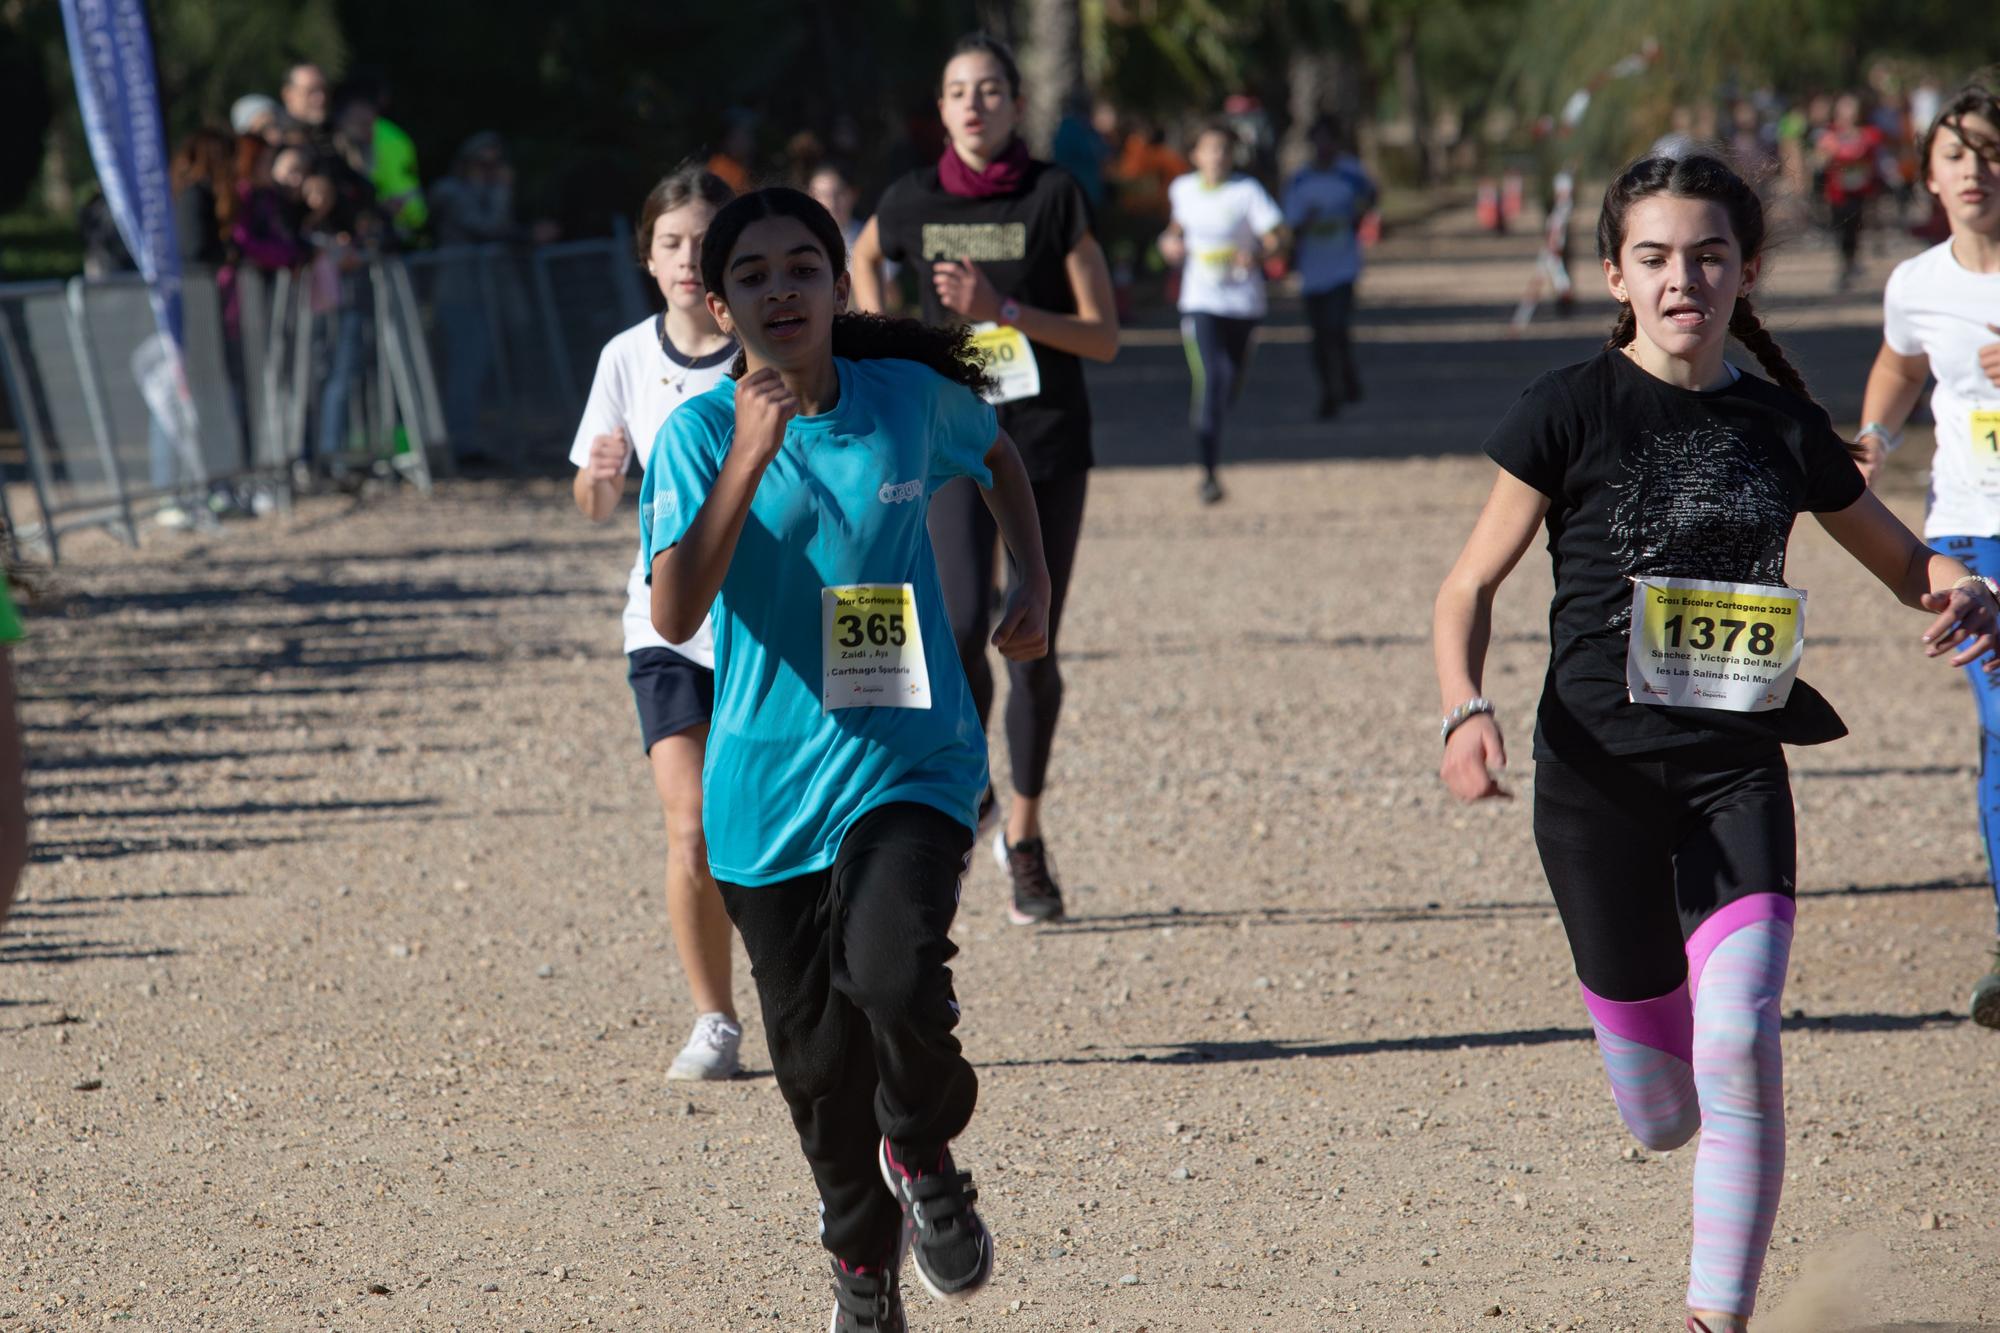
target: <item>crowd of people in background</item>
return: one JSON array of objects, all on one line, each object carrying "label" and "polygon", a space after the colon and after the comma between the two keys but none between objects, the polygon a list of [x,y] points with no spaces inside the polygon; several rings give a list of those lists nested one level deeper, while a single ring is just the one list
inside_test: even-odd
[{"label": "crowd of people in background", "polygon": [[[1213,117],[1173,124],[1080,94],[1063,107],[1048,156],[1074,180],[1091,213],[1121,320],[1143,307],[1180,309],[1192,367],[1191,454],[1203,468],[1202,497],[1216,501],[1221,414],[1243,379],[1266,281],[1295,275],[1312,333],[1317,417],[1328,421],[1361,395],[1349,333],[1365,243],[1379,232],[1378,191],[1349,128],[1323,117],[1283,153],[1278,125],[1254,97],[1231,96]],[[373,298],[364,273],[379,255],[421,248],[550,242],[559,234],[554,222],[521,223],[507,142],[490,130],[467,138],[437,178],[424,180],[412,136],[390,117],[391,89],[380,74],[354,69],[335,85],[319,65],[303,61],[287,70],[275,95],[248,93],[230,107],[229,126],[197,129],[176,147],[171,168],[182,260],[214,270],[230,338],[240,328],[236,276],[244,267],[301,274],[329,328],[314,345],[316,391],[301,482],[337,473],[353,427],[350,389],[366,360]],[[1838,290],[1855,282],[1865,235],[1908,231],[1936,240],[1941,214],[1917,184],[1916,141],[1940,104],[1934,81],[1901,79],[1884,66],[1861,89],[1810,92],[1732,91],[1675,110],[1654,152],[1681,156],[1699,146],[1721,146],[1778,218],[1814,225],[1838,251]],[[914,115],[887,151],[872,150],[852,115],[780,138],[750,110],[730,107],[716,115],[709,148],[693,159],[735,191],[781,182],[810,194],[833,214],[850,248],[858,242],[887,184],[942,149],[936,122]],[[460,461],[480,459],[480,396],[497,370],[474,293],[439,292],[445,420]],[[1574,301],[1568,259],[1579,163],[1552,160],[1543,191],[1543,247],[1513,323],[1524,326],[1547,295],[1565,315]],[[1219,192],[1247,197],[1254,186],[1274,205],[1246,234],[1206,255],[1186,249],[1186,222]],[[131,266],[99,199],[83,217],[87,273]],[[882,309],[897,313],[925,303],[914,273],[883,256]],[[166,484],[176,469],[172,449],[154,448],[154,485]],[[1491,210],[1491,225],[1504,228],[1519,208],[1518,187]],[[1217,159],[1198,171],[1190,156],[1213,134]]]},{"label": "crowd of people in background", "polygon": [[1865,88],[1811,92],[1789,98],[1769,89],[1675,111],[1672,129],[1654,148],[1720,143],[1769,204],[1793,205],[1832,239],[1841,257],[1836,288],[1847,291],[1857,276],[1862,235],[1872,227],[1883,235],[1907,229],[1934,241],[1943,235],[1943,214],[1919,186],[1919,141],[1939,109],[1942,92],[1928,77],[1907,85],[1886,67],[1879,67]]}]

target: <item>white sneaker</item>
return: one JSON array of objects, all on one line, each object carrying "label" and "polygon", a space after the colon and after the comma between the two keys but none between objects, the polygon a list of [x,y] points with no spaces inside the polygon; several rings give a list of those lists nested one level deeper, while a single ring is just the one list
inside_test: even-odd
[{"label": "white sneaker", "polygon": [[698,1015],[687,1043],[670,1065],[666,1078],[671,1081],[722,1081],[734,1078],[740,1069],[739,1052],[742,1033],[741,1026],[723,1014],[711,1012]]}]

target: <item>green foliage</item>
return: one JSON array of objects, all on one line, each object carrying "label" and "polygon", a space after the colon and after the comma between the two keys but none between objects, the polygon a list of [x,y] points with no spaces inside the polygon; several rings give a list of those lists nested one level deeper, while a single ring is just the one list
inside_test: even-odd
[{"label": "green foliage", "polygon": [[0,136],[0,213],[23,204],[42,165],[41,146],[53,113],[53,103],[41,53],[17,28],[0,27],[0,124],[7,128]]},{"label": "green foliage", "polygon": [[1675,106],[1694,106],[1730,90],[1772,87],[1794,95],[1816,89],[1862,86],[1875,61],[1891,57],[1932,67],[1947,81],[2000,46],[2000,7],[1941,0],[1905,0],[1895,5],[1853,0],[1522,0],[1519,30],[1499,77],[1506,95],[1528,115],[1556,111],[1573,91],[1651,37],[1664,54],[1644,75],[1603,86],[1575,140],[1576,151],[1587,160],[1615,161],[1642,147],[1665,128]]},{"label": "green foliage", "polygon": [[335,0],[198,0],[197,4],[165,0],[151,5],[158,68],[170,134],[176,138],[203,124],[226,127],[229,108],[236,98],[255,91],[276,97],[284,73],[293,62],[311,59],[336,77],[345,63],[347,46]]}]

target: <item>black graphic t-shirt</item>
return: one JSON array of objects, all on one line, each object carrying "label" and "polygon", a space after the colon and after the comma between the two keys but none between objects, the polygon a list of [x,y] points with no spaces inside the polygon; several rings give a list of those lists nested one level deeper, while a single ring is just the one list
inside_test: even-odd
[{"label": "black graphic t-shirt", "polygon": [[1551,656],[1535,734],[1535,756],[1558,759],[1646,753],[1705,741],[1769,739],[1811,745],[1844,736],[1845,726],[1818,692],[1799,680],[1782,709],[1756,713],[1644,705],[1627,698],[1626,667],[1633,576],[1666,576],[1783,586],[1787,545],[1796,514],[1843,510],[1862,496],[1866,484],[1819,406],[1746,372],[1723,389],[1699,393],[1659,381],[1620,352],[1607,350],[1582,363],[1548,373],[1532,383],[1486,441],[1485,452],[1503,468],[1550,499],[1546,528],[1556,584],[1551,609]]},{"label": "black graphic t-shirt", "polygon": [[[1010,195],[976,199],[952,195],[941,189],[935,165],[911,172],[890,186],[877,205],[876,220],[882,251],[888,259],[914,267],[925,320],[943,325],[959,318],[939,303],[930,272],[936,262],[971,258],[1002,296],[1037,308],[1071,315],[1076,309],[1065,260],[1092,226],[1087,201],[1074,179],[1058,166],[1034,161],[1021,190]],[[1092,466],[1090,409],[1080,360],[1072,354],[1033,343],[1042,391],[1035,397],[999,406],[999,422],[1018,445],[1031,480],[1043,482]]]}]

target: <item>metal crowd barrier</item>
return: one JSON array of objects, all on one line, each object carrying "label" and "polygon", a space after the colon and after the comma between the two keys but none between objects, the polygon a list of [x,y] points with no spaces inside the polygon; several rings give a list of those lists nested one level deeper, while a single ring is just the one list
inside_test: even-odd
[{"label": "metal crowd barrier", "polygon": [[11,538],[39,541],[55,560],[64,533],[100,526],[137,545],[145,518],[168,502],[199,509],[213,494],[256,494],[258,506],[288,507],[303,464],[350,472],[388,467],[428,494],[434,469],[479,454],[519,467],[566,448],[604,342],[649,309],[624,236],[535,248],[483,244],[377,259],[344,275],[311,268],[266,274],[245,263],[229,279],[199,268],[184,274],[184,370],[192,416],[161,394],[159,341],[143,282],[135,275],[0,287],[0,383],[21,433],[39,521],[19,528],[1,507]]}]

